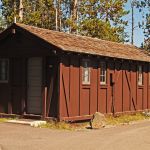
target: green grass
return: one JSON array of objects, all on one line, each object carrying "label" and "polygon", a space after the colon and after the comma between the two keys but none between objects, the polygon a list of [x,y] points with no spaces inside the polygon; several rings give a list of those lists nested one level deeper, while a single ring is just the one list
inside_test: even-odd
[{"label": "green grass", "polygon": [[88,128],[89,122],[79,123],[73,123],[59,122],[49,121],[51,122],[48,122],[44,125],[39,126],[42,128],[56,129],[61,130],[66,130],[73,131],[83,129],[85,129],[87,126]]},{"label": "green grass", "polygon": [[64,122],[59,122],[49,121],[51,122],[47,122],[46,124],[39,126],[42,128],[48,128],[53,129],[66,130],[73,130],[73,126],[72,128],[71,124]]},{"label": "green grass", "polygon": [[6,122],[6,121],[10,119],[6,118],[0,118],[0,123]]},{"label": "green grass", "polygon": [[[135,113],[137,114],[129,115],[121,115],[116,117],[110,116],[106,117],[105,121],[106,125],[107,126],[112,125],[116,125],[129,124],[129,123],[138,121],[143,120],[150,119],[150,117],[146,116],[141,113]],[[54,129],[63,130],[68,130],[72,131],[83,130],[89,128],[90,130],[90,127],[89,122],[74,123],[58,122],[50,121],[45,124],[46,125],[42,125],[39,127],[44,128]]]},{"label": "green grass", "polygon": [[133,115],[123,115],[116,117],[111,117],[113,116],[106,117],[106,124],[109,125],[114,125],[125,124],[129,124],[130,122],[139,121],[141,120],[150,119],[150,117],[148,117],[144,115],[141,113],[137,113]]},{"label": "green grass", "polygon": [[5,117],[7,118],[0,118],[0,123],[7,122],[9,120],[17,120],[18,118],[17,117],[9,118]]}]

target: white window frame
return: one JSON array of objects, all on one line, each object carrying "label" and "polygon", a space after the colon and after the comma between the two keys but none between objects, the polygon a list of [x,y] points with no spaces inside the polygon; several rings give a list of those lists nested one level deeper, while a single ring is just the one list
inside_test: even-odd
[{"label": "white window frame", "polygon": [[90,80],[91,75],[90,64],[90,60],[88,59],[83,59],[82,62],[82,84],[87,85],[91,84],[90,83],[90,82],[91,78]]},{"label": "white window frame", "polygon": [[[99,77],[100,81],[100,85],[106,85],[107,83],[107,69],[106,62],[100,62],[100,76]],[[103,80],[100,79],[104,78],[103,79]]]},{"label": "white window frame", "polygon": [[[2,70],[2,68],[1,68],[1,64],[0,64],[0,73],[2,73],[4,71],[3,75],[4,74],[4,78],[6,78],[6,79],[0,79],[0,83],[8,83],[9,80],[9,59],[0,59],[0,63],[1,63],[1,61],[4,61],[7,62],[8,65],[7,68],[4,68],[4,70]],[[5,74],[7,74],[7,78],[5,77]],[[0,76],[2,75],[0,74]],[[6,69],[7,69],[7,70]]]},{"label": "white window frame", "polygon": [[142,65],[138,65],[138,85],[141,86],[143,85],[143,66]]}]

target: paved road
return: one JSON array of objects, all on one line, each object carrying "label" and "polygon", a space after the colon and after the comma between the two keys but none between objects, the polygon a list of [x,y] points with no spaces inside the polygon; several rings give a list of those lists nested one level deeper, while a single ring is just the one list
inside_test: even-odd
[{"label": "paved road", "polygon": [[33,128],[28,126],[21,125],[17,125],[5,123],[0,123],[0,150],[56,150],[150,150],[150,121],[145,121],[147,122],[142,122],[137,124],[131,125],[127,125],[113,128],[96,130],[80,131],[61,131],[46,129]]}]

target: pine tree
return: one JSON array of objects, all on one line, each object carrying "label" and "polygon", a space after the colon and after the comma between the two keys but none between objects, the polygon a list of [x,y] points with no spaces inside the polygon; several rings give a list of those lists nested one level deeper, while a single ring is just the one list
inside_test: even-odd
[{"label": "pine tree", "polygon": [[70,12],[69,16],[70,16],[66,21],[66,22],[69,26],[70,29],[68,30],[72,33],[77,33],[77,27],[78,23],[77,25],[78,17],[78,0],[72,0],[74,1],[70,1]]},{"label": "pine tree", "polygon": [[[138,6],[140,13],[141,11],[143,14],[144,21],[143,19],[141,24],[140,22],[139,25],[140,28],[143,28],[144,33],[145,37],[145,38],[143,47],[147,50],[150,50],[150,1],[148,0],[142,0],[141,2],[140,0],[139,6],[139,8]],[[148,10],[147,13],[144,13],[142,12],[145,12],[145,9],[143,10],[141,9],[145,8]]]},{"label": "pine tree", "polygon": [[21,22],[26,24],[33,25],[40,27],[51,29],[54,29],[55,23],[55,11],[54,7],[53,0],[23,0],[23,18],[21,19],[19,18],[20,6],[20,0],[2,0],[2,12],[4,17],[7,22],[8,25],[14,22],[14,17],[17,17],[17,22]]},{"label": "pine tree", "polygon": [[127,21],[123,21],[122,17],[129,13],[129,12],[124,10],[124,4],[128,1],[126,0],[83,0],[80,7],[80,15],[81,19],[80,26],[80,30],[81,34],[104,39],[113,41],[122,42],[123,42],[126,36],[126,34],[124,31],[126,24],[127,26]]},{"label": "pine tree", "polygon": [[[23,7],[20,6],[20,0],[2,0],[3,7],[2,8],[3,14],[8,24],[12,24],[15,15],[17,18],[17,22],[21,22],[27,24],[50,29],[68,32],[73,33],[78,33],[84,35],[95,37],[108,40],[120,42],[124,41],[126,35],[124,31],[125,25],[127,25],[127,22],[122,20],[122,17],[128,13],[128,12],[124,10],[124,5],[128,0],[31,0],[23,0]],[[20,9],[24,9],[21,13]]]},{"label": "pine tree", "polygon": [[55,25],[55,11],[54,7],[53,2],[52,0],[31,0],[33,1],[28,0],[24,0],[23,7],[24,5],[24,10],[23,23],[36,26],[44,28],[53,29],[54,29]]},{"label": "pine tree", "polygon": [[147,13],[146,21],[145,34],[146,39],[145,39],[144,43],[145,41],[144,45],[145,49],[150,50],[150,12],[148,15]]},{"label": "pine tree", "polygon": [[17,9],[19,6],[19,0],[1,0],[2,2],[2,13],[4,17],[7,24],[8,25],[9,25],[14,22],[14,17],[17,16],[15,17],[19,18],[18,13],[19,9]]},{"label": "pine tree", "polygon": [[0,32],[2,32],[3,31],[5,27],[5,23],[1,15],[0,17]]}]

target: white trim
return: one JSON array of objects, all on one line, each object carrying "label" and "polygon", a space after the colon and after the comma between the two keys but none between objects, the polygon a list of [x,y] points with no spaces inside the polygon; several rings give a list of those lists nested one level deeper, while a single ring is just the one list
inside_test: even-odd
[{"label": "white trim", "polygon": [[[91,73],[90,64],[89,66],[90,60],[88,59],[82,59],[82,84],[86,85],[90,85],[91,81]],[[88,80],[90,81],[87,81],[83,80],[83,73],[84,69],[87,69],[88,69]],[[85,62],[87,62],[87,67],[85,68],[84,65]]]},{"label": "white trim", "polygon": [[138,65],[138,85],[141,86],[143,85],[143,66],[142,65]]},{"label": "white trim", "polygon": [[[106,62],[102,61],[101,63],[100,61],[100,76],[99,74],[100,81],[101,86],[102,85],[106,85],[107,83],[107,69]],[[105,69],[105,74],[104,75],[101,75],[101,72],[102,66],[106,67],[102,69]],[[105,81],[101,81],[101,77],[103,76],[105,79]]]}]

